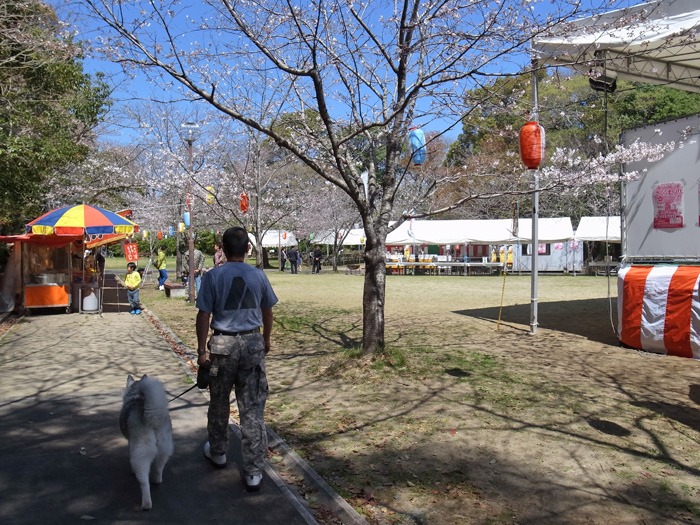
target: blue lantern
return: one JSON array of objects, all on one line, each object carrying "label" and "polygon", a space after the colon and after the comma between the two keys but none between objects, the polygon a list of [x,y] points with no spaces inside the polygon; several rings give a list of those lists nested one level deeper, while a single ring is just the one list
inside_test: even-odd
[{"label": "blue lantern", "polygon": [[412,159],[415,165],[421,165],[425,160],[427,151],[426,150],[425,134],[419,127],[412,127],[409,136],[409,140],[412,152]]},{"label": "blue lantern", "polygon": [[185,211],[183,214],[183,220],[185,227],[189,228],[190,226],[190,213],[189,211]]},{"label": "blue lantern", "polygon": [[171,226],[169,228],[169,236],[174,236],[174,228],[175,227]]}]

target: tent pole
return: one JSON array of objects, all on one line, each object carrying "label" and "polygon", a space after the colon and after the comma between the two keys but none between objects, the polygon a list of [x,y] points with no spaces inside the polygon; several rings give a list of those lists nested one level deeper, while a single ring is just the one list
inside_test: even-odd
[{"label": "tent pole", "polygon": [[[539,168],[533,170],[532,213],[532,229],[531,280],[531,309],[530,334],[534,336],[537,332],[538,320],[538,232],[539,198]],[[531,72],[532,78],[532,88],[533,120],[539,121],[538,115],[539,111],[538,104],[538,82],[537,73],[538,63],[537,59],[533,59]]]}]

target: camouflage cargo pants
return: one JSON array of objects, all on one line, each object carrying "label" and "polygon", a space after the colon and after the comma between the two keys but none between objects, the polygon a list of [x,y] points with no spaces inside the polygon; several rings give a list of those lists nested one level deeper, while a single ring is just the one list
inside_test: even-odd
[{"label": "camouflage cargo pants", "polygon": [[212,455],[226,454],[228,446],[228,425],[230,413],[230,395],[234,388],[240,417],[240,425],[242,436],[242,444],[243,470],[246,475],[262,474],[267,446],[267,439],[263,414],[268,392],[265,364],[264,340],[260,332],[238,336],[214,335],[210,341],[211,378],[210,387],[210,403],[208,411],[208,432]]}]

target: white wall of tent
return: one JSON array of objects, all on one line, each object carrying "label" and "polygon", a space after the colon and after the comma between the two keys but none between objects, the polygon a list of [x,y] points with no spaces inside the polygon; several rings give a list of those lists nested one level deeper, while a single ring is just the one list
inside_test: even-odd
[{"label": "white wall of tent", "polygon": [[[453,260],[462,260],[464,256],[469,256],[471,261],[485,256],[490,261],[492,251],[507,253],[512,250],[513,271],[531,271],[532,219],[495,219],[491,220],[411,220],[403,223],[387,236],[387,247],[411,252],[411,256],[428,250],[428,246],[439,246],[441,253],[450,253]],[[540,218],[538,222],[539,251],[538,255],[538,270],[545,272],[582,272],[585,264],[583,242],[599,242],[620,243],[621,235],[620,216],[608,217],[582,217],[575,231],[569,217],[553,218]],[[342,241],[344,246],[358,246],[364,244],[364,232],[361,227],[349,231]],[[329,245],[334,243],[333,233],[323,232],[315,236],[314,243]],[[346,232],[340,232],[339,237],[343,237]]]}]

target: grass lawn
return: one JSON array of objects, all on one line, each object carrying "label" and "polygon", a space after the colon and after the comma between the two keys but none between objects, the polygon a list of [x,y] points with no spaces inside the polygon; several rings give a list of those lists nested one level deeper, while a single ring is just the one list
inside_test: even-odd
[{"label": "grass lawn", "polygon": [[[271,270],[267,273],[280,301],[275,310],[274,345],[266,363],[271,392],[266,411],[267,423],[290,443],[340,494],[372,524],[521,524],[700,523],[700,362],[619,348],[613,326],[616,280],[590,276],[542,275],[539,282],[539,327],[537,335],[530,335],[530,277],[388,276],[386,295],[386,353],[369,359],[361,354],[363,277],[325,270],[313,276],[306,265],[298,276]],[[194,306],[178,299],[169,299],[147,284],[142,291],[142,301],[192,348],[195,344]],[[316,508],[321,523],[336,523]]]}]

